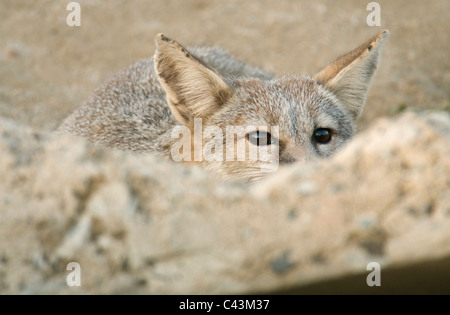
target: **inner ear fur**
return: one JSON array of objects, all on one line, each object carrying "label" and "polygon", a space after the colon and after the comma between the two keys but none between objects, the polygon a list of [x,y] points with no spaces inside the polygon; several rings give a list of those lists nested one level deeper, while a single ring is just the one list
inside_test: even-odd
[{"label": "inner ear fur", "polygon": [[155,40],[157,45],[157,50],[154,57],[155,63],[155,69],[159,80],[167,95],[168,104],[173,114],[179,122],[185,125],[191,125],[194,118],[206,118],[216,111],[231,97],[232,93],[231,89],[216,70],[207,65],[201,60],[192,55],[188,50],[178,43],[162,34],[158,34]]},{"label": "inner ear fur", "polygon": [[342,56],[319,72],[314,78],[322,85],[335,94],[345,107],[349,113],[355,120],[359,118],[362,112],[365,102],[368,90],[372,79],[378,66],[379,61],[380,49],[384,40],[389,34],[389,30],[384,30],[373,37],[368,41],[357,48]]}]

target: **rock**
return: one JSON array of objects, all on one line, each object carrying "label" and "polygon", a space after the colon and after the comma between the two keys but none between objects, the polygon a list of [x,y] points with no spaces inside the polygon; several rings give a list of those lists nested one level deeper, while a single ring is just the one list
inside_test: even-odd
[{"label": "rock", "polygon": [[[450,118],[447,112],[406,113],[395,118],[379,120],[358,136],[333,158],[305,165],[300,164],[284,167],[257,183],[220,182],[201,168],[181,165],[150,155],[136,155],[95,147],[77,138],[38,132],[4,119],[0,119],[0,261],[0,292],[4,294],[86,293],[215,294],[240,293],[332,293],[343,292],[366,293],[426,293],[431,292],[450,293],[449,269],[450,251]],[[381,265],[382,287],[367,287],[367,264],[377,262]],[[66,284],[68,262],[78,262],[81,267],[81,287],[71,287]]]}]

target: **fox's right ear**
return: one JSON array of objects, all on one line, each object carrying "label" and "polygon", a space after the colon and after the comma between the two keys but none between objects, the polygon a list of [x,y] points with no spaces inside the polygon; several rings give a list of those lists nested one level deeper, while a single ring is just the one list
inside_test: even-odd
[{"label": "fox's right ear", "polygon": [[154,57],[155,63],[155,69],[159,80],[167,95],[167,101],[172,112],[179,122],[185,125],[191,125],[194,118],[205,118],[209,116],[217,110],[228,100],[232,93],[230,88],[217,72],[195,57],[188,51],[178,43],[162,34],[158,34],[156,38],[157,50]]},{"label": "fox's right ear", "polygon": [[381,44],[385,38],[389,35],[389,31],[384,30],[356,49],[342,56],[319,72],[315,77],[316,80],[335,94],[352,116],[354,120],[358,119],[362,112],[371,80],[377,68],[378,64]]}]

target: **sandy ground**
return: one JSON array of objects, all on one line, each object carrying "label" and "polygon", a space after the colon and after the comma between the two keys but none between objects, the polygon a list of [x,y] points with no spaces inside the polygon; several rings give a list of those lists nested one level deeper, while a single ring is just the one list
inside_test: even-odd
[{"label": "sandy ground", "polygon": [[293,1],[268,0],[258,1],[154,0],[150,1],[136,0],[81,1],[81,27],[69,27],[66,23],[68,1],[47,0],[31,1],[1,0],[0,6],[0,114],[43,131],[54,129],[66,115],[84,102],[96,87],[115,72],[137,60],[153,55],[155,49],[154,38],[157,33],[163,32],[186,45],[208,45],[223,46],[240,58],[279,75],[290,74],[313,74],[340,55],[354,48],[382,29],[387,28],[392,32],[382,52],[382,63],[373,83],[360,125],[363,130],[376,117],[390,115],[405,107],[442,109],[450,107],[450,60],[449,56],[450,4],[449,0],[417,1],[379,1],[381,8],[381,27],[369,27],[366,22],[368,1]]}]

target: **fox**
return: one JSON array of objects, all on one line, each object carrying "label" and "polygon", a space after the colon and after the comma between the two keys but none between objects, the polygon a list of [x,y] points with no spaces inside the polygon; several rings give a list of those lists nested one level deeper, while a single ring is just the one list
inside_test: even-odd
[{"label": "fox", "polygon": [[[295,162],[304,163],[313,160],[330,157],[355,135],[357,123],[363,111],[369,88],[379,63],[381,46],[389,34],[389,30],[383,30],[355,49],[339,57],[313,76],[276,76],[264,70],[237,59],[221,47],[186,47],[161,33],[155,37],[156,51],[153,57],[141,60],[120,71],[98,88],[88,100],[65,119],[57,131],[84,137],[90,142],[117,150],[134,152],[139,154],[152,152],[169,159],[179,161],[173,153],[182,154],[183,162],[202,166],[223,179],[254,181],[277,169],[263,166],[291,164]],[[263,161],[249,157],[252,149],[270,149],[269,157]],[[227,132],[229,126],[241,126],[241,132],[232,135]],[[236,147],[239,141],[247,150],[237,158]],[[210,149],[215,158],[202,158],[206,148]],[[200,133],[200,137],[185,136],[184,131],[191,134]],[[216,128],[205,137],[202,132]],[[227,159],[221,158],[220,153],[226,154]]]}]

